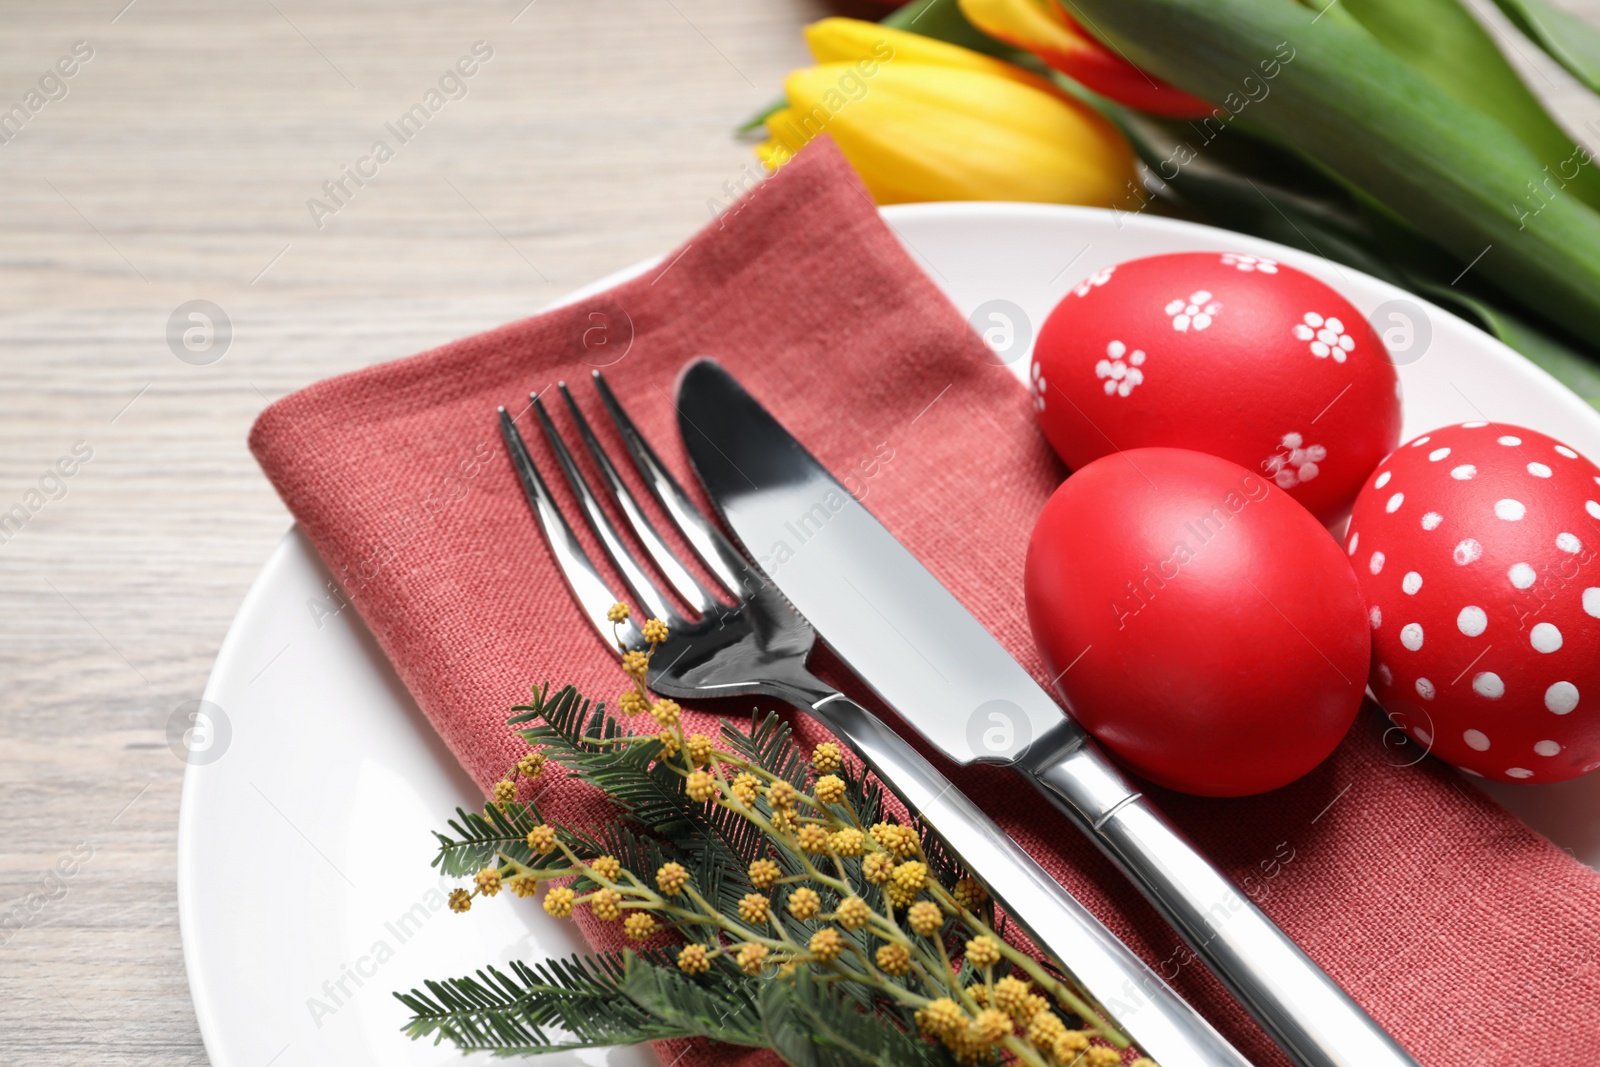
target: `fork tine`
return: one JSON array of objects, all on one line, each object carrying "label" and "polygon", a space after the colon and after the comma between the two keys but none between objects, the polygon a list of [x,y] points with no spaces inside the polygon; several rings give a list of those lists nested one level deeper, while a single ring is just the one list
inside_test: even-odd
[{"label": "fork tine", "polygon": [[640,604],[650,615],[661,619],[671,626],[683,626],[686,621],[651,579],[624,543],[598,501],[552,422],[539,396],[530,394],[533,406],[545,434],[590,528]]},{"label": "fork tine", "polygon": [[608,609],[618,600],[594,566],[551,496],[527,450],[525,442],[504,406],[499,409],[500,429],[530,505],[554,557],[582,613],[599,634],[604,644],[620,657],[618,638],[631,648],[642,644],[642,635],[632,621],[615,628],[607,618]]},{"label": "fork tine", "polygon": [[612,420],[625,443],[638,471],[655,498],[702,562],[731,594],[742,597],[748,593],[752,584],[760,582],[745,558],[687,495],[639,432],[612,392],[602,373],[596,369],[592,372],[595,385]]},{"label": "fork tine", "polygon": [[709,614],[719,606],[713,595],[679,560],[664,542],[613,465],[565,383],[561,382],[558,387],[589,452],[602,474],[613,499],[637,538],[662,574],[678,595],[700,615]]}]

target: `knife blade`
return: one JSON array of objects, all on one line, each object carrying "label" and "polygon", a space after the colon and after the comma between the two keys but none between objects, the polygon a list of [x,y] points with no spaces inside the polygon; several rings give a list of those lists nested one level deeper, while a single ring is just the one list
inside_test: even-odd
[{"label": "knife blade", "polygon": [[1361,1007],[1179,834],[970,612],[835,477],[720,365],[704,358],[688,366],[678,381],[679,429],[695,473],[720,516],[766,575],[855,674],[920,734],[958,765],[980,760],[1011,765],[1055,804],[1117,864],[1300,1067],[1415,1067],[1415,1061]]}]

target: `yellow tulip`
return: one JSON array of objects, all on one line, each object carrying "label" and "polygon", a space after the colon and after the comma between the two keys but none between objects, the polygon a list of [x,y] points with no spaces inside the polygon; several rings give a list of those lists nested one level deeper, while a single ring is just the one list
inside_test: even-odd
[{"label": "yellow tulip", "polygon": [[830,134],[879,203],[937,200],[1017,200],[1109,206],[1127,200],[1135,175],[1133,155],[1121,132],[1091,108],[1054,89],[1043,78],[970,50],[855,20],[827,19],[808,29],[807,41],[823,63],[791,74],[785,84],[789,105],[767,119],[768,141],[756,149],[764,162],[774,170],[820,132]]}]

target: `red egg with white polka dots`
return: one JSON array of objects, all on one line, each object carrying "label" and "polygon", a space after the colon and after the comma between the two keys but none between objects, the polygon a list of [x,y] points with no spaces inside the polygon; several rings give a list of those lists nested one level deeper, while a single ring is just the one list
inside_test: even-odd
[{"label": "red egg with white polka dots", "polygon": [[1600,768],[1600,524],[1600,468],[1573,449],[1539,432],[1504,424],[1473,422],[1432,431],[1400,447],[1381,463],[1355,502],[1346,544],[1366,599],[1373,636],[1372,690],[1393,720],[1432,753],[1469,773],[1505,781],[1554,782]]},{"label": "red egg with white polka dots", "polygon": [[1098,271],[1074,287],[1052,311],[1035,344],[1030,381],[1040,425],[1062,461],[1075,470],[1110,452],[1152,445],[1185,448],[1220,456],[1270,479],[1328,525],[1343,519],[1364,479],[1400,439],[1401,416],[1397,375],[1381,340],[1353,305],[1321,280],[1268,258],[1238,253],[1172,253],[1133,260]]}]

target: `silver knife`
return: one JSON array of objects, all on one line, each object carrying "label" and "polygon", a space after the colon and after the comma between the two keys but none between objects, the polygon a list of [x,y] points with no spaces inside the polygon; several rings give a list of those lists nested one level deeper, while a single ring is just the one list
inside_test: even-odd
[{"label": "silver knife", "polygon": [[792,436],[716,362],[702,359],[685,369],[678,386],[679,427],[694,471],[726,523],[767,575],[857,676],[927,740],[958,765],[978,761],[1010,764],[1036,786],[1115,862],[1300,1067],[1417,1067],[1414,1059],[1166,820],[965,607]]}]

